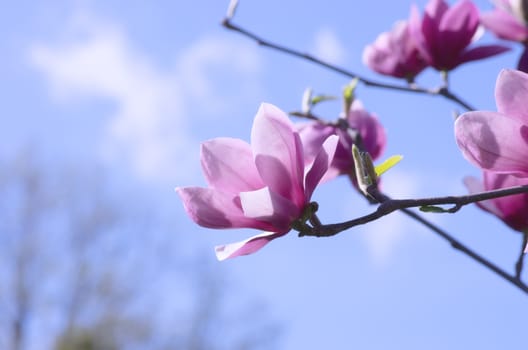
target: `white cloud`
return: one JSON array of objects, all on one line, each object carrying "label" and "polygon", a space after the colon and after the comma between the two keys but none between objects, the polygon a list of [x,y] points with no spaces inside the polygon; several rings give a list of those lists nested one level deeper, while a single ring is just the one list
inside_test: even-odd
[{"label": "white cloud", "polygon": [[241,46],[233,42],[225,40],[220,40],[213,38],[204,38],[180,54],[178,62],[180,78],[187,83],[185,87],[187,92],[193,97],[198,100],[207,101],[207,106],[215,107],[213,109],[221,108],[225,103],[226,99],[222,92],[225,86],[214,85],[211,81],[211,77],[227,72],[231,73],[231,80],[243,84],[245,91],[251,90],[256,93],[255,80],[248,80],[246,76],[256,76],[259,72],[261,63],[258,52],[253,48],[249,49],[247,45]]},{"label": "white cloud", "polygon": [[409,221],[402,213],[393,213],[366,225],[362,229],[365,244],[374,263],[380,266],[387,266],[390,262],[391,256],[397,246],[406,236],[406,231],[409,227]]},{"label": "white cloud", "polygon": [[[38,43],[29,48],[31,63],[49,80],[52,95],[59,100],[68,102],[76,98],[92,97],[108,99],[116,103],[116,111],[105,127],[105,137],[101,144],[101,155],[110,161],[128,164],[145,180],[178,182],[188,174],[188,163],[197,164],[197,151],[189,126],[190,111],[195,112],[204,106],[210,109],[221,109],[234,100],[225,95],[214,75],[214,67],[224,67],[228,72],[246,77],[244,81],[256,81],[255,76],[258,72],[260,64],[256,51],[229,41],[205,38],[179,53],[174,66],[167,68],[159,67],[149,57],[130,42],[125,31],[113,24],[103,22],[95,17],[84,14],[74,18],[66,29],[66,38],[61,44]],[[206,98],[208,103],[192,103]],[[193,151],[189,151],[192,142]]]},{"label": "white cloud", "polygon": [[[370,223],[362,227],[364,240],[373,262],[380,266],[385,266],[390,262],[391,256],[399,243],[404,239],[409,228],[409,221],[402,213],[393,213],[380,219]],[[417,179],[411,174],[401,171],[396,168],[390,170],[382,180],[382,188],[384,192],[396,198],[411,198],[417,194],[420,185]]]},{"label": "white cloud", "polygon": [[419,195],[422,185],[421,176],[417,175],[418,173],[403,171],[396,166],[395,168],[389,170],[382,178],[381,184],[383,192],[395,198],[411,198]]},{"label": "white cloud", "polygon": [[315,56],[328,62],[336,64],[342,64],[345,60],[345,53],[346,51],[335,33],[331,30],[327,28],[322,28],[315,34],[314,52]]}]

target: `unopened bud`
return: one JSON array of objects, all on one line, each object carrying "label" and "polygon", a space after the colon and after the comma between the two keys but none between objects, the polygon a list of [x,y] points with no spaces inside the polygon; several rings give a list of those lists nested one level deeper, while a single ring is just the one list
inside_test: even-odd
[{"label": "unopened bud", "polygon": [[355,89],[357,86],[359,81],[358,78],[354,78],[349,84],[345,86],[343,90],[344,108],[344,113],[345,117],[349,113],[350,109],[355,97]]},{"label": "unopened bud", "polygon": [[237,0],[231,0],[229,4],[226,16],[227,19],[231,19],[234,17],[239,1]]},{"label": "unopened bud", "polygon": [[355,168],[356,176],[359,188],[365,196],[369,196],[368,189],[372,186],[376,186],[378,177],[371,157],[368,152],[361,152],[358,147],[354,144],[352,147],[352,152]]},{"label": "unopened bud", "polygon": [[304,114],[309,114],[311,110],[312,100],[312,89],[310,88],[306,88],[303,95],[302,99],[302,103],[301,110]]}]

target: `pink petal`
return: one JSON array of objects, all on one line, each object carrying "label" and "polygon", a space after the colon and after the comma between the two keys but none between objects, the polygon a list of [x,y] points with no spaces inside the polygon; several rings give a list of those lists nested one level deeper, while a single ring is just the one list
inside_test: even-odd
[{"label": "pink petal", "polygon": [[287,199],[273,192],[267,187],[259,190],[248,192],[244,192],[240,193],[240,197],[242,209],[246,217],[270,223],[273,228],[271,231],[278,232],[283,231],[287,232],[290,228],[290,224],[300,216],[304,208],[305,202],[299,207]]},{"label": "pink petal", "polygon": [[262,179],[265,184],[270,187],[270,190],[286,198],[299,205],[304,204],[304,192],[303,188],[304,170],[304,162],[302,146],[299,136],[293,129],[293,125],[285,113],[276,107],[270,104],[262,104],[255,118],[251,135],[251,142],[255,159],[255,163]]},{"label": "pink petal", "polygon": [[493,11],[481,14],[480,20],[483,26],[492,32],[498,37],[502,39],[522,42],[528,39],[528,27],[522,23],[512,14],[500,8],[497,8]]},{"label": "pink petal", "polygon": [[[424,26],[420,17],[419,11],[416,5],[412,5],[409,20],[409,29],[410,35],[415,44],[417,49],[426,62],[432,62],[432,57],[428,47],[424,33]],[[434,37],[435,33],[431,33],[432,28],[434,28],[432,24],[428,24],[426,29],[427,29],[429,37]]]},{"label": "pink petal", "polygon": [[218,260],[223,261],[223,260],[240,256],[245,255],[251,254],[259,250],[273,239],[283,236],[286,233],[274,233],[266,232],[261,234],[240,242],[223,245],[215,247],[216,256]]},{"label": "pink petal", "polygon": [[307,173],[306,178],[305,190],[305,194],[307,201],[309,201],[315,188],[319,183],[327,171],[333,159],[339,139],[338,135],[332,135],[324,142],[310,169]]},{"label": "pink petal", "polygon": [[215,229],[232,228],[254,228],[262,230],[268,230],[273,229],[273,225],[244,216],[238,196],[233,194],[225,193],[214,189],[195,187],[187,187],[185,188],[176,188],[176,191],[179,195],[183,203],[185,210],[194,222],[201,226]]},{"label": "pink petal", "polygon": [[363,62],[370,68],[379,73],[400,78],[411,78],[418,74],[426,67],[426,63],[419,54],[415,44],[410,33],[409,24],[405,21],[398,21],[390,32],[386,32],[379,35],[374,43],[366,47],[363,53]]},{"label": "pink petal", "polygon": [[458,64],[461,64],[467,62],[486,58],[500,54],[506,52],[510,50],[510,48],[500,45],[488,45],[484,46],[479,46],[468,50],[463,53],[458,60]]},{"label": "pink petal", "polygon": [[[436,44],[438,41],[438,22],[430,15],[426,12],[423,16],[421,23],[421,33],[420,33],[423,38],[421,42],[421,48],[420,52],[426,59],[431,60],[430,65],[435,60],[439,53],[437,51]],[[420,46],[417,47],[420,49]],[[427,52],[427,54],[424,53]]]},{"label": "pink petal", "polygon": [[425,9],[425,15],[426,15],[432,19],[438,25],[446,12],[449,8],[448,4],[445,1],[441,0],[430,0],[426,6]]},{"label": "pink petal", "polygon": [[325,125],[318,122],[309,121],[309,122],[295,125],[296,129],[297,129],[303,145],[303,149],[305,164],[311,164],[317,155],[322,145],[327,138],[334,133],[335,127],[329,125]]},{"label": "pink petal", "polygon": [[250,145],[243,141],[238,139],[226,138],[217,138],[203,143],[201,147],[201,161],[204,175],[210,187],[215,188],[230,193],[238,193],[242,191],[246,191],[253,190],[264,187],[262,181],[255,165]]},{"label": "pink petal", "polygon": [[[480,180],[475,177],[469,176],[471,177],[465,177],[463,181],[470,194],[480,193],[486,191],[483,184],[481,180]],[[493,214],[497,216],[497,217],[501,217],[501,213],[497,207],[492,200],[487,200],[476,203],[480,208]]]},{"label": "pink petal", "polygon": [[[329,136],[335,134],[337,130],[335,126],[326,125],[316,122],[309,122],[299,127],[299,133],[303,143],[305,158],[305,164],[310,167],[319,153],[324,142]],[[340,132],[338,145],[334,155],[332,165],[328,169],[319,183],[328,181],[340,175],[343,169],[352,167],[352,163],[351,154],[345,150],[345,146],[350,150],[351,142],[346,141],[344,135]],[[338,153],[348,158],[346,159],[338,157]],[[309,184],[308,183],[305,179],[305,184]]]},{"label": "pink petal", "polygon": [[472,163],[483,169],[506,173],[507,172],[528,176],[528,127],[518,120],[496,112],[475,111],[465,113],[458,118],[455,123],[455,135],[457,143],[466,158]]},{"label": "pink petal", "polygon": [[479,22],[479,15],[478,10],[474,4],[468,0],[462,0],[448,9],[445,13],[440,22],[438,27],[439,33],[438,42],[439,46],[449,51],[442,53],[447,56],[457,55],[470,44],[473,36],[477,29]]},{"label": "pink petal", "polygon": [[442,31],[449,30],[458,32],[475,31],[479,23],[479,15],[478,10],[474,3],[468,0],[462,0],[447,9],[441,19],[439,25],[439,29]]},{"label": "pink petal", "polygon": [[[498,210],[499,214],[496,215],[503,220],[508,225],[514,229],[520,231],[525,230],[528,226],[528,194],[519,194],[493,199],[493,201]],[[522,178],[507,174],[501,174],[489,172],[484,172],[484,185],[486,189],[491,190],[523,185],[528,185],[528,178]]]},{"label": "pink petal", "polygon": [[385,148],[386,142],[386,136],[384,127],[379,121],[375,114],[372,114],[365,110],[360,100],[354,100],[351,110],[347,118],[350,126],[358,131],[361,137],[361,139],[366,150],[374,160],[380,156]]},{"label": "pink petal", "polygon": [[498,111],[509,116],[509,117],[518,119],[521,122],[528,125],[528,74],[519,71],[511,70],[502,70],[498,77],[495,91],[495,95]]},{"label": "pink petal", "polygon": [[362,59],[364,64],[373,70],[381,74],[390,75],[402,78],[404,77],[399,70],[399,57],[393,52],[390,49],[391,44],[390,39],[390,33],[384,32],[377,37],[375,43],[369,45],[364,49]]}]

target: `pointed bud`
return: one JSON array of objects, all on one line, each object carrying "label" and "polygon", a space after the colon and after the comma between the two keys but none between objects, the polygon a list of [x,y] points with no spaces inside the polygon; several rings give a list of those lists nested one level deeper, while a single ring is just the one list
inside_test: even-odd
[{"label": "pointed bud", "polygon": [[390,157],[379,165],[375,167],[375,172],[378,177],[393,167],[403,159],[403,155],[395,155]]},{"label": "pointed bud", "polygon": [[371,186],[376,186],[378,178],[376,172],[372,159],[368,153],[369,152],[361,152],[358,147],[354,144],[352,147],[352,153],[355,167],[356,175],[358,186],[362,193],[367,196],[371,196],[368,191]]},{"label": "pointed bud", "polygon": [[355,97],[355,90],[358,84],[359,80],[358,78],[354,78],[350,83],[345,86],[343,90],[344,106],[344,115],[348,115],[349,112]]},{"label": "pointed bud", "polygon": [[238,6],[239,1],[237,0],[231,0],[229,4],[228,9],[226,14],[226,18],[230,20],[231,19],[234,17],[236,10]]},{"label": "pointed bud", "polygon": [[312,100],[312,94],[313,92],[311,88],[306,88],[303,94],[302,101],[301,111],[305,114],[309,114],[311,112]]}]

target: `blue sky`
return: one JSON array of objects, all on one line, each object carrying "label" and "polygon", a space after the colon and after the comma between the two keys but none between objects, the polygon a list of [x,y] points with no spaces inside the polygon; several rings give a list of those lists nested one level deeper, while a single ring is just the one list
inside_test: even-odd
[{"label": "blue sky", "polygon": [[[263,297],[274,317],[284,325],[283,349],[469,349],[518,348],[524,339],[527,296],[453,249],[424,228],[401,215],[393,214],[367,226],[355,228],[330,239],[298,238],[293,234],[275,241],[256,254],[220,263],[215,262],[212,246],[249,237],[251,231],[214,231],[196,227],[186,216],[173,188],[184,185],[203,185],[198,156],[200,141],[219,136],[239,137],[248,140],[253,117],[261,101],[270,102],[289,112],[299,108],[303,91],[308,86],[321,93],[339,94],[348,79],[305,62],[262,48],[219,25],[228,1],[26,1],[3,5],[0,14],[0,52],[2,56],[0,90],[0,153],[4,158],[29,144],[37,146],[52,167],[59,160],[78,162],[88,159],[104,164],[118,180],[156,200],[160,211],[172,217],[178,225],[173,237],[200,252],[206,251],[216,275],[228,274],[233,282],[230,293],[243,300],[246,294]],[[385,155],[402,154],[406,158],[383,178],[384,189],[392,196],[417,197],[466,193],[461,181],[465,175],[478,175],[478,171],[464,161],[454,142],[452,126],[455,104],[440,98],[360,87],[356,93],[368,110],[376,113],[387,129],[388,145]],[[409,13],[410,2],[404,0],[377,2],[317,2],[271,0],[263,2],[242,1],[235,21],[269,39],[309,52],[363,75],[385,81],[393,81],[376,76],[360,63],[363,47]],[[428,215],[433,220],[467,244],[507,269],[512,269],[521,241],[520,236],[492,217],[470,206],[455,215]],[[495,109],[493,91],[499,69],[514,67],[520,50],[516,46],[509,54],[456,68],[450,79],[453,90],[480,109]],[[341,179],[320,187],[313,196],[320,204],[321,220],[328,222],[350,219],[373,210]],[[332,120],[340,113],[341,102],[330,102],[319,111]],[[434,71],[428,71],[417,80],[425,86],[437,86],[441,80]],[[475,1],[482,10],[491,8],[487,1]],[[492,36],[484,36],[483,41],[493,41]],[[422,9],[426,1],[416,1]]]}]

